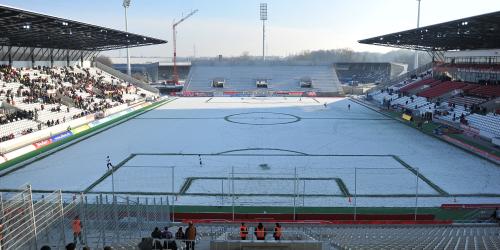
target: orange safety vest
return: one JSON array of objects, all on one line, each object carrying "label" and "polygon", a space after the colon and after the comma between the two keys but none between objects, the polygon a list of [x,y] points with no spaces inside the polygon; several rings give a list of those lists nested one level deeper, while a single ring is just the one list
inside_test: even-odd
[{"label": "orange safety vest", "polygon": [[248,233],[248,230],[246,226],[240,226],[240,237],[246,237]]},{"label": "orange safety vest", "polygon": [[264,227],[260,229],[258,228],[255,229],[257,238],[259,239],[263,239],[265,236],[265,229]]},{"label": "orange safety vest", "polygon": [[275,227],[274,232],[275,230],[274,236],[278,238],[280,238],[282,234],[282,232],[281,227]]},{"label": "orange safety vest", "polygon": [[72,229],[74,233],[80,233],[81,231],[81,222],[78,218],[78,220],[73,220],[72,225]]}]

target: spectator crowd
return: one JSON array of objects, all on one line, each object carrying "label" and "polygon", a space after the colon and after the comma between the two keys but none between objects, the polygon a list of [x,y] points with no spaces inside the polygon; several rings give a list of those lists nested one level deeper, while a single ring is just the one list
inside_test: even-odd
[{"label": "spectator crowd", "polygon": [[109,109],[145,96],[143,92],[132,85],[124,82],[95,68],[71,67],[54,67],[38,66],[30,69],[16,68],[6,65],[0,65],[0,127],[21,120],[30,120],[34,122],[27,128],[23,127],[7,134],[0,134],[0,142],[13,139],[13,138],[56,125],[91,114],[103,113]]}]

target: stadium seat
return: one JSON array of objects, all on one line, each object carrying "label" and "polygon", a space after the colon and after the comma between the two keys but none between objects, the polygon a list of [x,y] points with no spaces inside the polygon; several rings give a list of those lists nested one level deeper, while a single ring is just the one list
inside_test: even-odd
[{"label": "stadium seat", "polygon": [[434,98],[439,97],[454,90],[463,88],[464,87],[468,85],[464,83],[453,82],[449,81],[447,82],[443,82],[433,86],[417,94],[420,96],[428,98]]},{"label": "stadium seat", "polygon": [[3,140],[10,139],[50,126],[63,123],[85,115],[103,111],[122,104],[140,99],[143,94],[147,96],[149,92],[139,89],[96,68],[62,67],[13,68],[2,64],[0,68],[0,102],[4,102],[20,112],[28,112],[32,115],[31,119],[16,120],[0,126],[0,136]]},{"label": "stadium seat", "polygon": [[470,126],[474,127],[480,130],[480,134],[486,137],[487,138],[500,137],[500,126],[498,126],[500,123],[500,116],[496,115],[492,113],[488,113],[487,115],[473,114],[466,117],[467,121],[468,121]]}]

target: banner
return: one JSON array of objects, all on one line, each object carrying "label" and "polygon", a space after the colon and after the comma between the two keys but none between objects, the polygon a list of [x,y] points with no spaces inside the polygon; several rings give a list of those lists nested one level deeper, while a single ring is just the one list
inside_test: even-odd
[{"label": "banner", "polygon": [[298,97],[303,95],[303,92],[293,91],[289,92],[288,93],[289,96],[293,96]]},{"label": "banner", "polygon": [[51,144],[52,142],[51,138],[48,139],[47,139],[37,142],[33,143],[33,147],[34,145],[36,149],[38,149],[44,147]]},{"label": "banner", "polygon": [[402,115],[402,119],[403,119],[407,121],[411,121],[412,117],[410,115],[404,114]]},{"label": "banner", "polygon": [[70,130],[73,134],[77,134],[86,130],[90,128],[89,125],[84,125],[79,127],[78,127],[74,129]]},{"label": "banner", "polygon": [[5,160],[6,158],[8,162],[9,161],[20,156],[33,151],[37,149],[36,148],[34,145],[31,144],[26,146],[15,150],[8,153],[4,154]]},{"label": "banner", "polygon": [[316,92],[306,92],[306,95],[309,97],[316,97],[317,96]]},{"label": "banner", "polygon": [[194,96],[199,97],[213,97],[213,93],[211,92],[194,92]]},{"label": "banner", "polygon": [[89,127],[92,128],[98,125],[105,123],[121,116],[125,115],[134,111],[136,109],[133,107],[127,109],[114,114],[108,116],[98,120],[93,121],[88,124]]},{"label": "banner", "polygon": [[236,91],[224,91],[223,94],[225,96],[231,96],[240,94],[240,92]]},{"label": "banner", "polygon": [[74,134],[70,131],[66,131],[64,132],[51,137],[52,142],[56,142],[65,138],[72,136]]}]

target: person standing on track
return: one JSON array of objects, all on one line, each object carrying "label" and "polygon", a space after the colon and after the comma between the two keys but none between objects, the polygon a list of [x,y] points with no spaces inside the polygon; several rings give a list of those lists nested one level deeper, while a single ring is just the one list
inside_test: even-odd
[{"label": "person standing on track", "polygon": [[262,223],[259,223],[257,227],[256,226],[255,231],[254,233],[256,237],[257,240],[265,240],[265,238],[266,232],[264,227]]},{"label": "person standing on track", "polygon": [[74,238],[73,242],[76,246],[77,242],[77,236],[81,244],[84,245],[81,233],[83,226],[80,219],[78,215],[76,216],[75,216],[72,222],[72,229]]},{"label": "person standing on track", "polygon": [[279,241],[281,239],[282,233],[282,229],[280,224],[278,223],[276,223],[275,226],[273,236],[276,241]]},{"label": "person standing on track", "polygon": [[192,221],[190,221],[188,225],[188,229],[187,227],[185,231],[186,245],[186,249],[188,250],[192,249],[193,250],[195,249],[195,243],[197,231],[196,233],[196,227],[194,226]]},{"label": "person standing on track", "polygon": [[110,160],[109,156],[108,155],[106,161],[107,159],[107,167],[108,171],[111,170],[113,170],[113,166]]},{"label": "person standing on track", "polygon": [[241,223],[240,230],[240,236],[241,240],[246,240],[247,238],[248,233],[248,229],[246,225],[244,224],[246,223]]}]

